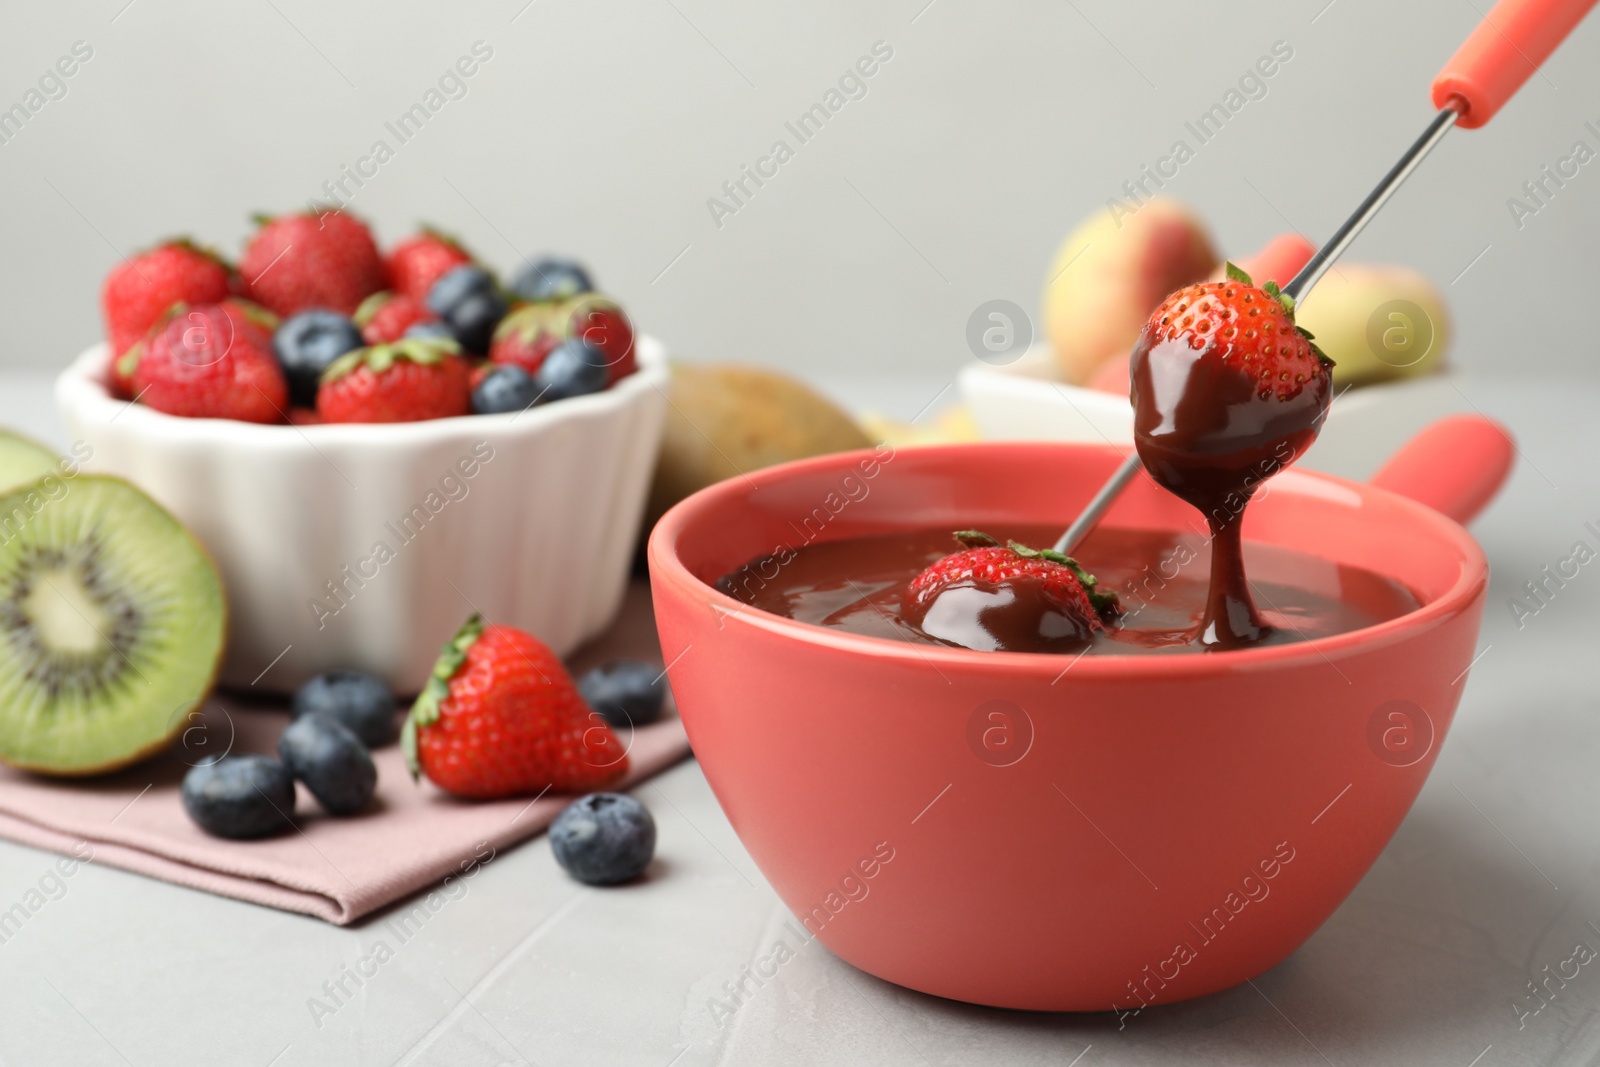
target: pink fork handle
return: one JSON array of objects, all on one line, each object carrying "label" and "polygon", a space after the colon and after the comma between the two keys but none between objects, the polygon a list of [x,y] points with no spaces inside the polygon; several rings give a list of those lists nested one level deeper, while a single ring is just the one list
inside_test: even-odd
[{"label": "pink fork handle", "polygon": [[1515,445],[1502,425],[1481,415],[1457,415],[1439,419],[1413,436],[1371,479],[1371,484],[1417,500],[1465,525],[1495,497],[1508,475],[1515,457]]},{"label": "pink fork handle", "polygon": [[1433,105],[1442,109],[1454,96],[1467,108],[1456,123],[1463,128],[1483,127],[1547,58],[1592,7],[1597,0],[1500,0],[1439,72],[1432,86]]}]

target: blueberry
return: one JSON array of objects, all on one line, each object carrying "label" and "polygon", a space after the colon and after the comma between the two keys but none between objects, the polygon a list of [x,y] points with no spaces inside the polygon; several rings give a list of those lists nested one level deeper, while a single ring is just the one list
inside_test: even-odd
[{"label": "blueberry", "polygon": [[333,719],[321,714],[310,714],[295,719],[281,734],[278,744],[279,755],[293,776],[303,782],[325,810],[334,815],[353,815],[369,803],[375,791],[377,772],[369,752],[353,732]]},{"label": "blueberry", "polygon": [[519,411],[532,405],[539,396],[539,388],[530,374],[520,366],[505,364],[490,372],[471,393],[472,410],[478,414],[494,414]]},{"label": "blueberry", "polygon": [[592,885],[616,884],[634,878],[648,866],[655,848],[656,832],[654,821],[646,808],[630,796],[612,793],[594,793],[575,801],[556,818],[549,831],[553,850],[558,863],[578,881]]},{"label": "blueberry", "polygon": [[660,719],[667,690],[664,672],[656,664],[635,660],[617,660],[594,668],[583,675],[578,684],[581,695],[587,704],[613,726],[645,725]]},{"label": "blueberry", "polygon": [[454,340],[455,335],[447,325],[439,320],[414,323],[406,329],[402,337],[410,339],[443,339]]},{"label": "blueberry", "polygon": [[519,271],[512,284],[512,289],[518,296],[531,301],[562,299],[582,293],[594,291],[594,286],[586,270],[576,262],[552,257],[545,257],[529,262]]},{"label": "blueberry", "polygon": [[470,264],[463,264],[448,271],[437,280],[429,291],[426,304],[449,328],[452,334],[467,352],[480,355],[487,353],[495,328],[508,310],[492,276],[481,268]]},{"label": "blueberry", "polygon": [[562,342],[550,351],[534,376],[543,403],[602,391],[608,383],[607,359],[599,349],[580,338],[572,337]]},{"label": "blueberry", "polygon": [[310,309],[294,315],[283,321],[273,335],[272,347],[289,383],[291,404],[303,407],[314,407],[320,376],[329,364],[345,353],[365,345],[357,325],[347,316],[326,309]]},{"label": "blueberry", "polygon": [[190,818],[209,834],[225,838],[244,839],[264,837],[289,828],[295,801],[294,783],[289,769],[278,760],[257,754],[227,757],[195,766],[186,774],[181,787],[182,803]]},{"label": "blueberry", "polygon": [[386,684],[375,676],[355,670],[334,670],[313,677],[296,692],[293,702],[293,715],[323,714],[342,724],[369,748],[378,748],[393,742],[397,736],[396,699]]}]

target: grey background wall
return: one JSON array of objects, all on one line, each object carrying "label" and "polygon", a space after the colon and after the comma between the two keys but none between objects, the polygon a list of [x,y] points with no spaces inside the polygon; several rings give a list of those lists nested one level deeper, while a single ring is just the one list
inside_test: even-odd
[{"label": "grey background wall", "polygon": [[[964,324],[977,303],[1003,296],[1033,310],[1052,251],[1067,230],[1160,156],[1278,40],[1294,55],[1168,185],[1206,217],[1222,250],[1242,254],[1284,228],[1326,237],[1428,119],[1431,76],[1488,7],[1486,0],[1303,0],[1212,5],[1067,0],[736,3],[725,0],[478,0],[468,3],[314,3],[309,0],[94,0],[90,3],[7,5],[0,41],[0,109],[20,101],[78,40],[94,52],[0,149],[0,368],[52,371],[97,337],[98,281],[119,254],[185,231],[235,255],[249,231],[248,212],[302,206],[384,140],[392,152],[349,200],[390,241],[424,218],[456,232],[502,268],[540,250],[567,250],[585,258],[644,326],[690,357],[751,360],[827,379],[848,373],[944,375],[967,359]],[[1600,18],[1591,18],[1488,129],[1453,134],[1357,247],[1356,258],[1406,261],[1430,275],[1453,299],[1462,365],[1592,374],[1600,163],[1589,163],[1519,228],[1506,202],[1581,140],[1600,151]],[[894,54],[813,138],[802,144],[787,128],[879,41]],[[403,144],[386,126],[419,101],[479,41],[493,52]],[[735,213],[715,219],[706,202],[784,139],[794,153]]]}]

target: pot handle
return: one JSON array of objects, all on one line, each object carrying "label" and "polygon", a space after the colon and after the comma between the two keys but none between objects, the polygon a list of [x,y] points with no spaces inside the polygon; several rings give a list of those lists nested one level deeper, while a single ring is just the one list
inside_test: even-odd
[{"label": "pot handle", "polygon": [[1371,479],[1369,483],[1425,504],[1465,525],[1493,499],[1509,475],[1517,450],[1509,432],[1499,423],[1481,415],[1455,415],[1439,419],[1417,433],[1391,457]]}]

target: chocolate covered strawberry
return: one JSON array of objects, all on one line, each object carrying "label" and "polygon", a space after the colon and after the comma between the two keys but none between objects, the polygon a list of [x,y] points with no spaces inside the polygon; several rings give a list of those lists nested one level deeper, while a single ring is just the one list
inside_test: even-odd
[{"label": "chocolate covered strawberry", "polygon": [[962,549],[932,564],[909,583],[903,597],[901,617],[928,636],[956,646],[988,651],[1059,652],[1079,649],[1106,627],[1102,616],[1116,611],[1116,594],[1099,591],[1096,580],[1071,558],[1052,550],[1036,550],[1011,541],[1005,544],[979,531],[960,531],[955,536]]},{"label": "chocolate covered strawberry", "polygon": [[414,776],[424,775],[441,788],[458,796],[481,799],[537,794],[547,789],[563,792],[584,792],[604,787],[627,773],[627,751],[609,727],[585,703],[557,655],[528,633],[505,626],[488,625],[475,613],[442,650],[432,674],[412,708],[402,732],[402,747]]},{"label": "chocolate covered strawberry", "polygon": [[125,398],[132,395],[131,382],[116,371],[119,359],[177,304],[202,305],[219,303],[229,296],[233,271],[219,256],[184,239],[174,239],[117,264],[106,276],[101,290],[101,309],[110,352],[111,378],[114,391]]},{"label": "chocolate covered strawberry", "polygon": [[414,338],[352,351],[338,358],[323,371],[316,397],[316,413],[323,422],[404,422],[463,415],[470,413],[470,367],[452,340]]},{"label": "chocolate covered strawberry", "polygon": [[418,234],[401,242],[391,250],[385,261],[390,285],[394,292],[424,303],[429,291],[437,280],[454,267],[472,262],[472,256],[453,238],[425,226]]},{"label": "chocolate covered strawberry", "polygon": [[1246,274],[1229,263],[1226,280],[1191,285],[1169,296],[1148,320],[1130,362],[1135,443],[1145,467],[1156,482],[1203,512],[1212,533],[1212,581],[1201,641],[1229,648],[1255,641],[1265,632],[1244,578],[1239,530],[1245,506],[1260,483],[1296,460],[1317,437],[1331,401],[1331,361],[1317,349],[1310,334],[1294,322],[1294,301],[1270,281],[1257,288]]},{"label": "chocolate covered strawberry", "polygon": [[229,300],[219,304],[174,307],[166,320],[121,358],[119,369],[131,378],[132,387],[142,404],[170,414],[191,417],[224,418],[261,423],[284,422],[289,402],[287,382],[271,348],[271,339],[276,320],[262,309],[243,301]]},{"label": "chocolate covered strawberry", "polygon": [[239,265],[250,298],[284,318],[313,306],[351,315],[366,297],[387,287],[386,269],[368,227],[348,213],[328,211],[261,218],[262,226],[250,242]]}]

